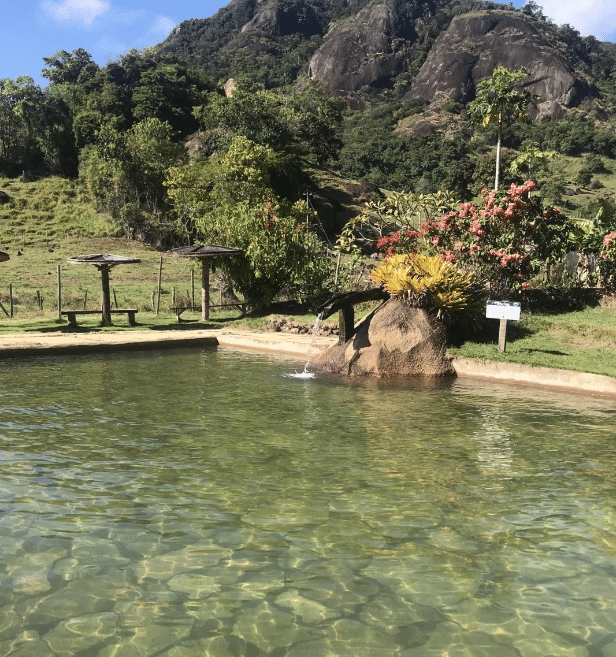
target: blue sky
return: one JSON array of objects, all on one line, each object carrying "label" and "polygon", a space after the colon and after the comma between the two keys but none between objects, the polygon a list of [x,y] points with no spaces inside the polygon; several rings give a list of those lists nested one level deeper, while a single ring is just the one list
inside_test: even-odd
[{"label": "blue sky", "polygon": [[[222,6],[229,4],[227,0],[3,0],[2,37],[0,41],[0,78],[15,78],[20,75],[29,75],[39,84],[46,83],[39,75],[44,66],[43,57],[48,57],[59,50],[72,51],[80,47],[90,52],[97,63],[103,65],[130,49],[156,45],[165,39],[174,26],[187,19],[210,17]],[[583,34],[592,34],[601,40],[616,41],[616,2],[612,0],[537,0],[546,15],[559,24],[569,23]],[[525,1],[516,0],[514,4],[520,7]]]}]

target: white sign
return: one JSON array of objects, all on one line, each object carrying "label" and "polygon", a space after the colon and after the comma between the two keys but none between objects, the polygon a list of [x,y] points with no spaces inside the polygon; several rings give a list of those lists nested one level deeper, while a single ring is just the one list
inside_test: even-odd
[{"label": "white sign", "polygon": [[486,305],[486,318],[490,318],[512,320],[520,320],[521,304],[518,302],[488,301]]}]

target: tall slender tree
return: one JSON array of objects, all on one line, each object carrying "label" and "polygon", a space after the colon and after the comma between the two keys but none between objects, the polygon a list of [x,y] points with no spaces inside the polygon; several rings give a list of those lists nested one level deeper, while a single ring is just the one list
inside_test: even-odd
[{"label": "tall slender tree", "polygon": [[468,104],[469,120],[470,125],[481,125],[485,127],[496,122],[497,128],[497,138],[495,180],[494,189],[498,191],[500,175],[500,158],[503,128],[505,124],[520,121],[529,123],[531,120],[527,112],[529,105],[536,105],[536,98],[530,93],[519,88],[520,84],[528,74],[527,68],[522,67],[512,72],[501,66],[494,69],[491,77],[478,83],[476,98]]}]

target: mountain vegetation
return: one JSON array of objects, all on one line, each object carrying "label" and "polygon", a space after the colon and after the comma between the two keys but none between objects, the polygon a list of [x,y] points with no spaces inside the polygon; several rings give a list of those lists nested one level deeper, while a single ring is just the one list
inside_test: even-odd
[{"label": "mountain vegetation", "polygon": [[[599,256],[602,236],[616,228],[614,194],[603,186],[611,179],[616,159],[616,45],[582,35],[569,25],[554,25],[533,0],[522,8],[481,0],[233,0],[210,18],[185,20],[159,45],[139,51],[131,50],[101,68],[84,48],[46,56],[42,76],[49,82],[43,89],[27,76],[0,80],[0,178],[34,179],[55,174],[77,181],[122,234],[162,247],[199,240],[218,241],[245,249],[250,269],[234,272],[236,287],[250,298],[269,300],[285,287],[300,294],[325,284],[325,251],[343,232],[350,215],[339,194],[322,185],[320,171],[338,177],[361,202],[382,199],[382,191],[430,195],[447,191],[459,202],[468,203],[493,184],[495,160],[498,183],[503,189],[533,179],[541,203],[560,206],[577,220],[576,242]],[[515,116],[529,121],[500,121],[489,82],[500,69],[507,78]]]}]

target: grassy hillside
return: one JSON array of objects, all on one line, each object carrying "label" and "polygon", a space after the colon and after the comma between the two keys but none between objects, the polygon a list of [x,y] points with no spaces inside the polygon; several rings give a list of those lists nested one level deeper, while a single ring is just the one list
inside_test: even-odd
[{"label": "grassy hillside", "polygon": [[[34,182],[25,183],[0,178],[0,189],[9,195],[10,201],[0,206],[0,249],[10,254],[10,260],[0,264],[0,300],[8,311],[9,286],[12,285],[14,301],[14,321],[57,315],[57,266],[61,267],[62,308],[81,308],[87,295],[87,308],[97,308],[100,303],[100,274],[93,265],[67,265],[68,258],[81,254],[108,253],[140,258],[142,263],[117,267],[111,271],[111,286],[120,307],[134,307],[144,311],[152,309],[152,293],[157,290],[161,253],[152,248],[120,236],[107,216],[97,212],[78,182],[57,178],[49,178]],[[167,312],[171,305],[174,286],[178,298],[186,296],[191,287],[191,262],[163,256],[161,310]],[[6,315],[0,308],[0,323],[7,328]],[[43,298],[43,312],[38,307],[37,290]],[[201,270],[195,277],[198,295]]]}]

